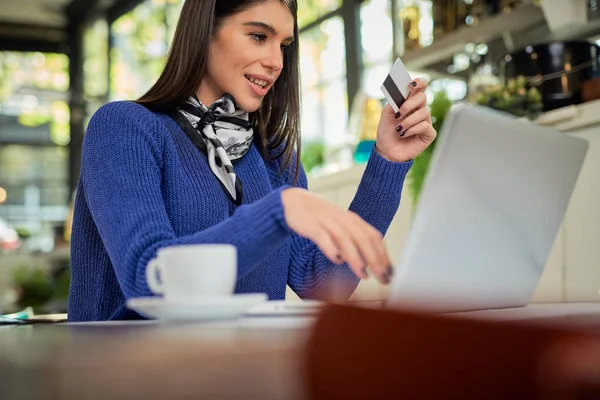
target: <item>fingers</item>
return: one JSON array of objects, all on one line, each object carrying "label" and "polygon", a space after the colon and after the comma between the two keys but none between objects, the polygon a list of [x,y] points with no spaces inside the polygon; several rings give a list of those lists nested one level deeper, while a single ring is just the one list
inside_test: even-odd
[{"label": "fingers", "polygon": [[312,240],[332,263],[339,264],[346,262],[356,276],[362,279],[369,278],[366,269],[368,265],[381,283],[388,283],[391,276],[390,262],[381,233],[353,212],[340,210],[337,206],[322,199],[304,189],[290,188],[282,192],[282,200],[285,220],[289,227],[299,235]]},{"label": "fingers", "polygon": [[394,109],[392,107],[388,102],[382,109],[382,115],[394,115],[395,113]]},{"label": "fingers", "polygon": [[321,227],[318,233],[313,237],[313,241],[330,261],[336,264],[341,264],[343,260],[341,253],[333,238],[329,232],[325,227]]},{"label": "fingers", "polygon": [[409,88],[411,91],[409,94],[409,98],[413,95],[418,92],[423,92],[427,88],[429,83],[427,79],[421,78],[416,78],[410,85],[409,83]]},{"label": "fingers", "polygon": [[368,277],[365,267],[369,266],[378,280],[382,283],[387,284],[391,276],[390,260],[385,247],[381,233],[374,228],[357,215],[351,212],[346,212],[327,221],[328,229],[335,244],[340,250],[342,257],[358,277],[364,279]]},{"label": "fingers", "polygon": [[356,243],[358,243],[360,252],[367,264],[380,282],[386,284],[388,283],[391,276],[391,263],[383,241],[383,237],[381,233],[354,213],[355,224],[355,228],[352,233]]},{"label": "fingers", "polygon": [[344,221],[347,217],[345,218],[332,218],[325,221],[325,225],[340,252],[342,260],[346,262],[353,271],[359,278],[364,279],[369,278],[366,269],[367,265],[359,249],[359,247],[347,226],[348,222]]},{"label": "fingers", "polygon": [[405,118],[396,126],[396,131],[400,133],[400,136],[404,136],[403,132],[405,132],[414,126],[424,121],[431,123],[431,119],[429,111],[425,108],[421,108]]},{"label": "fingers", "polygon": [[403,103],[399,110],[401,116],[406,117],[416,110],[418,109],[425,108],[427,104],[427,100],[426,96],[424,92],[418,92],[410,95],[407,100]]},{"label": "fingers", "polygon": [[435,130],[432,126],[428,121],[422,121],[408,129],[400,133],[400,137],[406,138],[418,135],[424,142],[430,143],[434,140],[437,134]]}]

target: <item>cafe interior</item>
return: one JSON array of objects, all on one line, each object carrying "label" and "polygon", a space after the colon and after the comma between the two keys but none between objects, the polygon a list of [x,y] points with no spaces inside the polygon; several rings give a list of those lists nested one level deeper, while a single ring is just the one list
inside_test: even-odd
[{"label": "cafe interior", "polygon": [[[349,208],[363,176],[386,99],[380,87],[398,57],[412,76],[428,80],[426,92],[434,129],[443,133],[444,119],[457,103],[491,110],[586,142],[589,147],[550,251],[538,266],[539,278],[526,306],[435,315],[408,307],[385,307],[392,289],[374,279],[362,280],[347,302],[305,302],[288,286],[285,300],[275,307],[247,309],[225,318],[177,314],[182,318],[148,318],[141,321],[68,322],[67,308],[71,275],[70,261],[73,206],[81,170],[82,146],[90,118],[107,102],[135,100],[145,93],[161,74],[185,0],[0,0],[0,399],[334,399],[338,398],[477,399],[600,399],[600,141],[600,1],[585,0],[298,0],[302,164],[308,177],[309,190],[344,209]],[[393,260],[402,257],[437,148],[433,146],[416,158],[404,184],[400,206],[385,235],[385,246]]]}]

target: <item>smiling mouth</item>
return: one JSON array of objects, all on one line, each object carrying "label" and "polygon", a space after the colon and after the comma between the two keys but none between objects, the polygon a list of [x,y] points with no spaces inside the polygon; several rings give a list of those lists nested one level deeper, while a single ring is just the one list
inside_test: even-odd
[{"label": "smiling mouth", "polygon": [[252,83],[257,86],[261,88],[264,88],[268,86],[268,82],[258,79],[246,75],[245,77]]}]

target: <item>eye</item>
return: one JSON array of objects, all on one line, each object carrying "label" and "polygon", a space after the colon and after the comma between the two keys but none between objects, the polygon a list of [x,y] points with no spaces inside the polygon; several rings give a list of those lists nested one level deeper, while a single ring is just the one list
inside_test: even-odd
[{"label": "eye", "polygon": [[253,33],[249,35],[256,41],[256,42],[261,44],[265,42],[267,38],[268,37],[264,34],[260,33]]}]

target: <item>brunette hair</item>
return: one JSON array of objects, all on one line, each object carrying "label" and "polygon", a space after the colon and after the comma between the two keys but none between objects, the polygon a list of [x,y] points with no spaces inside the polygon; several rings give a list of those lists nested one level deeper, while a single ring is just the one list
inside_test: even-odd
[{"label": "brunette hair", "polygon": [[[173,112],[190,98],[196,91],[206,73],[210,42],[222,25],[224,19],[265,0],[186,0],[182,9],[173,40],[163,72],[148,92],[135,101],[154,111],[165,113]],[[293,179],[294,185],[298,178],[301,148],[300,137],[299,59],[298,50],[297,0],[278,0],[288,8],[294,19],[294,40],[283,53],[283,68],[279,77],[272,88],[265,97],[259,109],[250,115],[260,136],[260,149],[264,157],[271,160],[283,157],[281,171],[291,166],[295,157]]]}]

